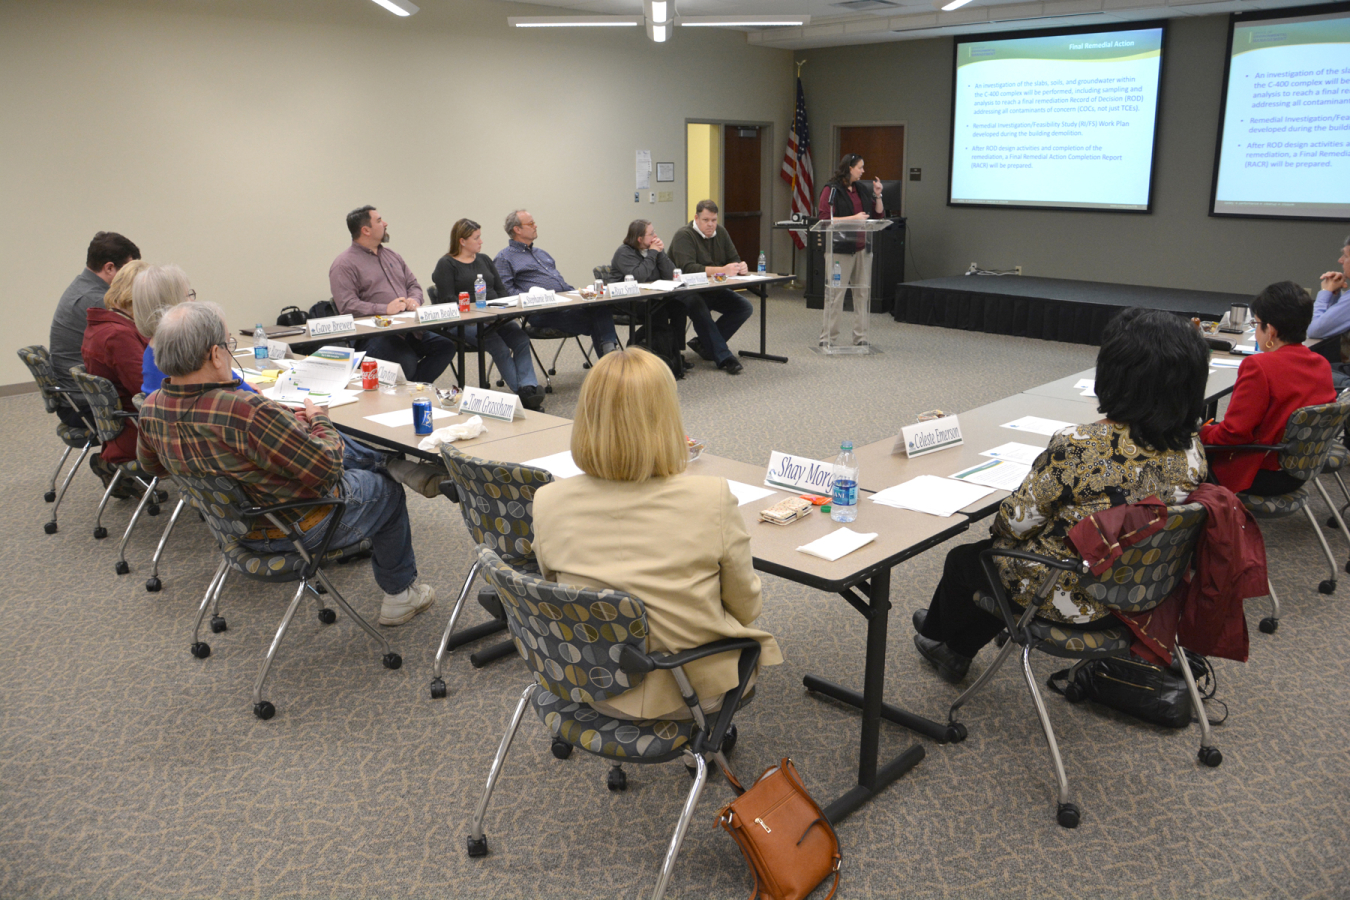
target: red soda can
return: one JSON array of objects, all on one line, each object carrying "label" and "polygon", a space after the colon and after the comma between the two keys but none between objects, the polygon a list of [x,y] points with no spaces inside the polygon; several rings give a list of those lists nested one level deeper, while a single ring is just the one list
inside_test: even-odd
[{"label": "red soda can", "polygon": [[470,296],[468,292],[460,292],[458,296],[458,307],[461,314],[467,313],[470,309]]},{"label": "red soda can", "polygon": [[364,390],[369,391],[376,390],[379,384],[378,371],[378,364],[375,359],[367,357],[363,359],[361,364],[362,380],[362,386]]}]

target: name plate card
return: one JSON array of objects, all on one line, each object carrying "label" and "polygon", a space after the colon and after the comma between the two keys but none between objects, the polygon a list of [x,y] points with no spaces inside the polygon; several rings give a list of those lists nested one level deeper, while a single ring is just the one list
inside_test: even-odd
[{"label": "name plate card", "polygon": [[833,480],[833,464],[773,451],[764,482],[767,486],[799,493],[803,492],[827,497],[831,496]]},{"label": "name plate card", "polygon": [[902,442],[907,457],[912,458],[961,445],[963,440],[957,416],[952,415],[903,427],[901,437],[892,453],[898,453]]},{"label": "name plate card", "polygon": [[416,309],[416,315],[419,323],[436,322],[461,318],[457,302],[421,306]]},{"label": "name plate card", "polygon": [[521,308],[531,308],[554,304],[558,302],[556,293],[550,289],[541,293],[529,292],[520,295]]},{"label": "name plate card", "polygon": [[401,364],[376,359],[377,364],[378,380],[380,384],[391,386],[407,382]]},{"label": "name plate card", "polygon": [[310,337],[324,336],[334,334],[353,332],[357,330],[352,313],[338,316],[310,319],[307,323]]},{"label": "name plate card", "polygon": [[706,272],[698,272],[694,273],[682,273],[679,281],[683,284],[692,286],[699,285],[706,285],[710,283],[708,276]]},{"label": "name plate card", "polygon": [[518,407],[519,399],[515,394],[493,391],[476,387],[465,387],[459,409],[460,414],[475,414],[496,420],[509,422],[518,415],[523,415]]},{"label": "name plate card", "polygon": [[615,282],[606,285],[606,295],[610,298],[637,296],[641,294],[641,288],[637,282]]}]

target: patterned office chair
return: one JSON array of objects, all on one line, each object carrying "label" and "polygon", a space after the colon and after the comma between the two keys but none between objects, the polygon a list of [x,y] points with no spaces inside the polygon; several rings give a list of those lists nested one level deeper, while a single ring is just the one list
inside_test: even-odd
[{"label": "patterned office chair", "polygon": [[[1148,610],[1161,603],[1186,576],[1206,515],[1203,505],[1197,503],[1169,507],[1166,528],[1128,549],[1114,565],[1096,577],[1081,560],[1064,561],[1020,551],[991,548],[980,554],[991,591],[981,591],[974,600],[983,610],[1004,619],[1009,637],[992,664],[952,704],[949,711],[949,736],[954,740],[963,740],[968,732],[956,719],[956,711],[988,683],[1016,646],[1022,647],[1022,670],[1052,758],[1058,785],[1057,821],[1062,827],[1075,828],[1082,814],[1072,799],[1060,752],[1030,665],[1030,653],[1034,648],[1055,656],[1080,660],[1070,671],[1070,682],[1081,664],[1100,657],[1128,655],[1134,635],[1125,624],[1095,631],[1036,617],[1034,613],[1067,572],[1076,574],[1078,588],[1110,608],[1132,613]],[[1001,556],[1042,563],[1050,569],[1036,594],[1036,602],[1015,612],[992,560]],[[1201,730],[1199,760],[1213,768],[1222,763],[1222,754],[1215,746],[1194,677],[1180,644],[1173,641],[1173,655],[1180,665]]]},{"label": "patterned office chair", "polygon": [[[61,502],[72,480],[93,447],[99,444],[97,433],[92,421],[82,428],[73,427],[58,418],[57,433],[65,448],[52,475],[44,500],[54,504],[51,519],[43,525],[45,533],[54,535],[58,530],[57,518]],[[53,414],[65,405],[83,414],[72,395],[81,393],[60,387],[56,380],[48,349],[40,344],[18,349],[18,356],[29,369],[37,386],[46,411]],[[74,465],[69,469],[58,493],[56,487],[57,480],[73,449],[80,451]]]},{"label": "patterned office chair", "polygon": [[[441,450],[443,460],[455,488],[464,522],[476,546],[490,546],[509,564],[535,574],[539,572],[533,551],[532,504],[535,490],[554,479],[549,471],[522,465],[511,465],[470,457],[445,444]],[[495,590],[489,586],[480,591],[479,602],[494,615],[494,620],[453,633],[469,592],[481,570],[482,562],[475,556],[441,639],[435,656],[431,695],[435,699],[445,698],[447,691],[442,675],[442,663],[447,652],[459,646],[507,629],[507,623]],[[508,640],[471,655],[471,663],[478,668],[513,652],[513,643]]]},{"label": "patterned office chair", "polygon": [[[508,566],[492,548],[482,545],[477,554],[486,577],[498,590],[517,651],[530,667],[535,680],[522,693],[492,763],[486,787],[469,827],[468,856],[486,857],[488,850],[483,823],[490,798],[526,708],[530,706],[555,736],[611,762],[607,785],[613,792],[627,789],[622,763],[653,764],[685,758],[694,765],[694,781],[666,853],[652,900],[662,898],[689,822],[707,778],[707,763],[714,761],[731,774],[724,753],[731,749],[732,716],[751,697],[747,689],[761,650],[754,639],[725,639],[675,654],[649,654],[644,650],[648,627],[644,603],[632,595],[609,589],[583,589],[550,582]],[[646,673],[656,669],[672,671],[694,719],[690,720],[620,720],[597,712],[589,703],[609,699],[640,684]],[[727,651],[739,651],[739,684],[728,695],[714,722],[708,723],[682,665]]]},{"label": "patterned office chair", "polygon": [[[383,648],[382,663],[388,669],[400,669],[403,660],[383,635],[362,618],[333,586],[323,571],[323,565],[371,551],[372,543],[368,540],[335,549],[330,546],[346,505],[345,501],[328,498],[296,501],[259,508],[235,480],[225,476],[195,476],[176,474],[170,476],[206,520],[223,557],[201,602],[194,626],[191,654],[200,660],[211,656],[211,647],[200,639],[200,629],[208,607],[212,608],[211,632],[224,633],[227,624],[219,614],[219,598],[227,575],[233,572],[250,579],[274,583],[300,582],[264,658],[253,688],[253,713],[265,721],[275,716],[275,706],[261,696],[274,657],[306,592],[312,594],[319,604],[318,618],[324,625],[336,622],[336,613],[325,607],[320,592],[331,594],[338,605]],[[326,506],[335,508],[318,549],[306,551],[294,526],[286,526],[277,516],[284,511],[301,511]],[[262,519],[286,533],[294,546],[291,552],[275,552],[250,549],[240,542]]]},{"label": "patterned office chair", "polygon": [[[123,478],[134,478],[144,489],[141,499],[127,526],[120,543],[115,570],[118,575],[128,574],[130,568],[125,557],[126,546],[143,510],[153,517],[160,513],[159,502],[165,499],[165,493],[157,490],[158,478],[146,471],[135,458],[115,465],[114,474],[98,506],[94,531],[95,539],[104,539],[108,530],[101,524],[101,518],[110,498]],[[106,444],[116,439],[125,428],[127,419],[136,419],[138,413],[123,411],[118,393],[111,381],[106,378],[88,374],[82,366],[74,366],[70,372],[91,410],[100,441]]]},{"label": "patterned office chair", "polygon": [[[1289,494],[1261,496],[1248,491],[1236,495],[1256,519],[1284,518],[1302,512],[1311,524],[1329,566],[1329,577],[1318,584],[1318,590],[1325,595],[1335,592],[1339,567],[1309,505],[1309,484],[1315,487],[1329,508],[1340,532],[1350,538],[1340,512],[1317,477],[1324,470],[1350,415],[1350,392],[1335,402],[1299,408],[1292,413],[1287,423],[1282,443],[1275,445],[1206,445],[1206,451],[1226,451],[1241,450],[1277,452],[1280,469],[1305,483]],[[1280,613],[1278,597],[1270,586],[1271,615],[1261,620],[1259,626],[1262,633],[1274,633],[1278,628]]]}]

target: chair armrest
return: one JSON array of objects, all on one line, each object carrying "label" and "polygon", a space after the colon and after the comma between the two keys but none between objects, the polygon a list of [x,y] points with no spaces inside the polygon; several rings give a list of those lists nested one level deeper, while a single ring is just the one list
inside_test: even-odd
[{"label": "chair armrest", "polygon": [[1083,560],[1074,560],[1066,561],[1024,551],[1008,549],[991,548],[981,552],[981,559],[997,557],[1004,557],[1042,564],[1048,567],[1068,571],[1077,571],[1081,574],[1090,570],[1088,566]]},{"label": "chair armrest", "polygon": [[[320,506],[333,506],[333,511],[321,543],[306,566],[305,578],[313,577],[327,553],[331,542],[341,521],[347,502],[339,498],[314,498],[306,500],[291,501],[266,507],[252,507],[241,511],[250,520],[275,514],[279,512],[313,508]],[[288,536],[297,551],[304,556],[299,534],[293,523]]]},{"label": "chair armrest", "polygon": [[115,410],[112,414],[112,418],[135,419],[139,419],[139,411],[133,411]]},{"label": "chair armrest", "polygon": [[[1018,550],[991,548],[980,552],[980,561],[991,591],[996,601],[1010,636],[1019,643],[1025,643],[1027,636],[1023,634],[1024,623],[1028,623],[1036,610],[1057,583],[1062,571],[1076,571],[1082,574],[1091,570],[1084,560],[1066,561]],[[1043,565],[1051,570],[1036,594],[1037,603],[1024,609],[1021,622],[1013,612],[1012,606],[998,572],[992,563],[995,557],[1012,558]]]},{"label": "chair armrest", "polygon": [[726,638],[673,654],[660,653],[648,655],[631,644],[626,644],[620,649],[619,665],[624,672],[632,674],[650,672],[657,669],[668,670],[683,666],[691,662],[721,653],[736,650],[759,649],[758,640]]},{"label": "chair armrest", "polygon": [[1282,452],[1287,449],[1287,445],[1272,445],[1254,444],[1232,445],[1216,445],[1204,444],[1203,448],[1206,452],[1215,451],[1255,451]]},{"label": "chair armrest", "polygon": [[242,510],[243,514],[250,517],[257,517],[279,512],[313,508],[312,507],[333,505],[345,510],[346,502],[337,498],[312,498],[314,499],[292,501],[265,507],[253,507]]}]

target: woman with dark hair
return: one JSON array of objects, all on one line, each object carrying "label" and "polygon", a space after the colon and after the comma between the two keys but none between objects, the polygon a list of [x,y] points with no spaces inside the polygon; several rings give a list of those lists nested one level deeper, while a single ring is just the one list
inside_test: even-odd
[{"label": "woman with dark hair", "polygon": [[[1306,406],[1330,403],[1336,399],[1329,361],[1303,345],[1313,311],[1313,302],[1301,287],[1288,281],[1270,285],[1250,303],[1259,352],[1243,360],[1223,422],[1204,425],[1199,435],[1205,445],[1276,444],[1282,442],[1288,418],[1296,410]],[[1248,491],[1261,497],[1294,492],[1304,483],[1280,470],[1277,453],[1254,451],[1211,451],[1214,475],[1220,484],[1235,492]]]},{"label": "woman with dark hair", "polygon": [[[845,154],[832,176],[823,188],[818,203],[818,218],[828,220],[852,220],[879,219],[884,217],[881,182],[873,179],[869,189],[858,187],[864,171],[864,160],[856,154]],[[842,270],[841,275],[845,284],[866,285],[870,282],[870,254],[865,251],[865,236],[844,234],[834,237],[833,253]],[[834,345],[838,337],[838,321],[847,288],[837,289],[829,286],[831,275],[827,272],[824,299],[824,321],[819,341],[821,346]],[[854,287],[854,309],[866,309],[870,303],[870,286]],[[863,344],[866,335],[855,328],[853,344]]]},{"label": "woman with dark hair", "polygon": [[[682,379],[688,365],[682,356],[688,319],[687,310],[701,307],[704,327],[696,328],[701,339],[705,338],[713,325],[709,312],[698,293],[682,297],[670,297],[658,302],[651,315],[653,332],[648,335],[645,326],[637,329],[631,342],[644,345],[668,364],[675,378]],[[625,238],[612,257],[611,267],[620,277],[631,276],[640,283],[672,279],[675,266],[666,252],[664,243],[649,220],[635,219],[630,224]]]},{"label": "woman with dark hair", "polygon": [[[1068,531],[1084,518],[1118,502],[1133,503],[1154,495],[1167,504],[1181,503],[1206,477],[1206,461],[1196,433],[1203,410],[1209,352],[1203,340],[1187,320],[1166,312],[1132,309],[1122,312],[1107,326],[1098,357],[1095,388],[1104,420],[1064,429],[1054,435],[1017,491],[1002,502],[988,539],[952,549],[929,608],[914,613],[916,647],[946,681],[957,684],[964,678],[974,655],[1004,628],[1003,620],[977,607],[972,595],[988,588],[978,554],[989,547],[1024,551],[1062,560],[1078,557],[1064,542]],[[1066,571],[1052,595],[1037,609],[1037,616],[1082,628],[1109,627],[1117,622],[1107,608],[1078,589],[1077,575]],[[995,563],[1011,601],[1023,607],[1033,600],[1048,571],[1041,564],[1001,557]]]},{"label": "woman with dark hair", "polygon": [[[433,276],[440,303],[454,302],[460,292],[467,292],[473,297],[476,277],[481,274],[486,282],[487,300],[506,296],[506,290],[491,258],[480,252],[482,247],[481,225],[464,217],[452,225],[449,252],[438,261]],[[484,348],[492,357],[508,388],[519,396],[526,409],[542,411],[544,400],[533,366],[530,340],[521,325],[514,319],[491,324],[489,332],[483,336]],[[476,324],[465,327],[466,338],[476,346],[480,329]]]}]

